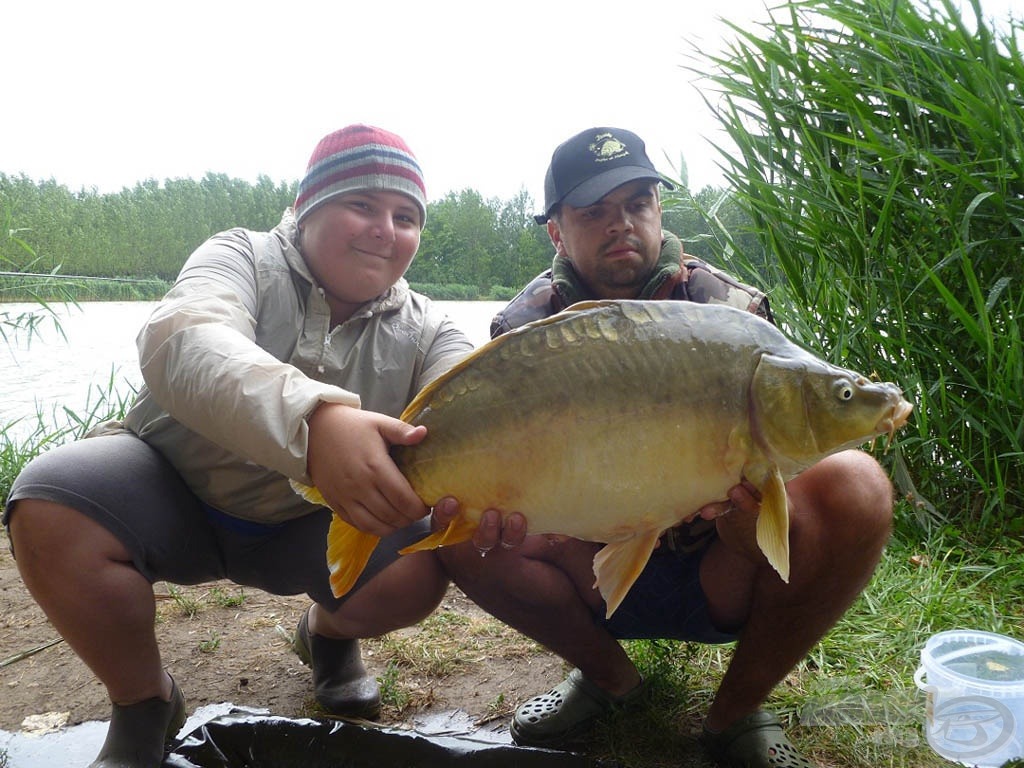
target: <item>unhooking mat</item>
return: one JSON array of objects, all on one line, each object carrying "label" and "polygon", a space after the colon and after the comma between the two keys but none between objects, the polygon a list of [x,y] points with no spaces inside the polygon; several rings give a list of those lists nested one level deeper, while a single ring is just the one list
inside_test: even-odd
[{"label": "unhooking mat", "polygon": [[342,721],[326,721],[258,716],[247,714],[228,714],[206,722],[179,740],[163,763],[163,768],[436,768],[454,766],[469,768],[618,768],[617,763],[589,758],[578,754],[544,749],[527,748],[451,736],[427,736],[414,732],[388,728],[368,727]]}]

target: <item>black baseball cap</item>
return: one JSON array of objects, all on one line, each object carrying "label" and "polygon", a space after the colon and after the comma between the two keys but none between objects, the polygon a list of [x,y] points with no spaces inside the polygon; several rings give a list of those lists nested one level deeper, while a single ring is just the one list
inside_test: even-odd
[{"label": "black baseball cap", "polygon": [[558,146],[553,153],[545,178],[545,213],[533,217],[538,224],[546,223],[554,208],[563,202],[576,208],[592,205],[616,188],[630,181],[646,179],[663,183],[670,190],[674,186],[659,174],[646,154],[644,142],[635,134],[627,130],[609,127],[596,127],[581,132]]}]

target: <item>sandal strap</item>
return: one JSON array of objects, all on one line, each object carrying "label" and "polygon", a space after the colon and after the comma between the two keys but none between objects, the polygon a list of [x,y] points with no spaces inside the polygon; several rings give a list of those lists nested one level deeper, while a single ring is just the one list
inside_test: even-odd
[{"label": "sandal strap", "polygon": [[770,712],[758,710],[740,719],[720,733],[711,732],[705,727],[699,741],[718,763],[735,768],[815,768],[815,764],[799,753],[787,736],[778,718]]}]

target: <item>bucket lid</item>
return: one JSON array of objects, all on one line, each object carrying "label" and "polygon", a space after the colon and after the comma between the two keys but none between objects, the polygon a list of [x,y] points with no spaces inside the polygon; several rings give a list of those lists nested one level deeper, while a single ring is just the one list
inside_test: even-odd
[{"label": "bucket lid", "polygon": [[941,668],[942,673],[972,684],[999,687],[1009,687],[1024,686],[1024,643],[1009,637],[989,632],[970,630],[952,630],[936,634],[929,639],[921,653],[922,663],[925,667]]}]

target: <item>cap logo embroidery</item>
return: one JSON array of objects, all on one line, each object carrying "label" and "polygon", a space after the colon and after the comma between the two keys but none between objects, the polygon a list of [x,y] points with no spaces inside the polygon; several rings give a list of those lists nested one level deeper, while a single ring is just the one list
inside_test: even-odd
[{"label": "cap logo embroidery", "polygon": [[613,134],[607,132],[595,135],[595,141],[589,145],[588,149],[594,154],[596,162],[604,162],[627,156],[630,154],[625,144],[614,137]]}]

